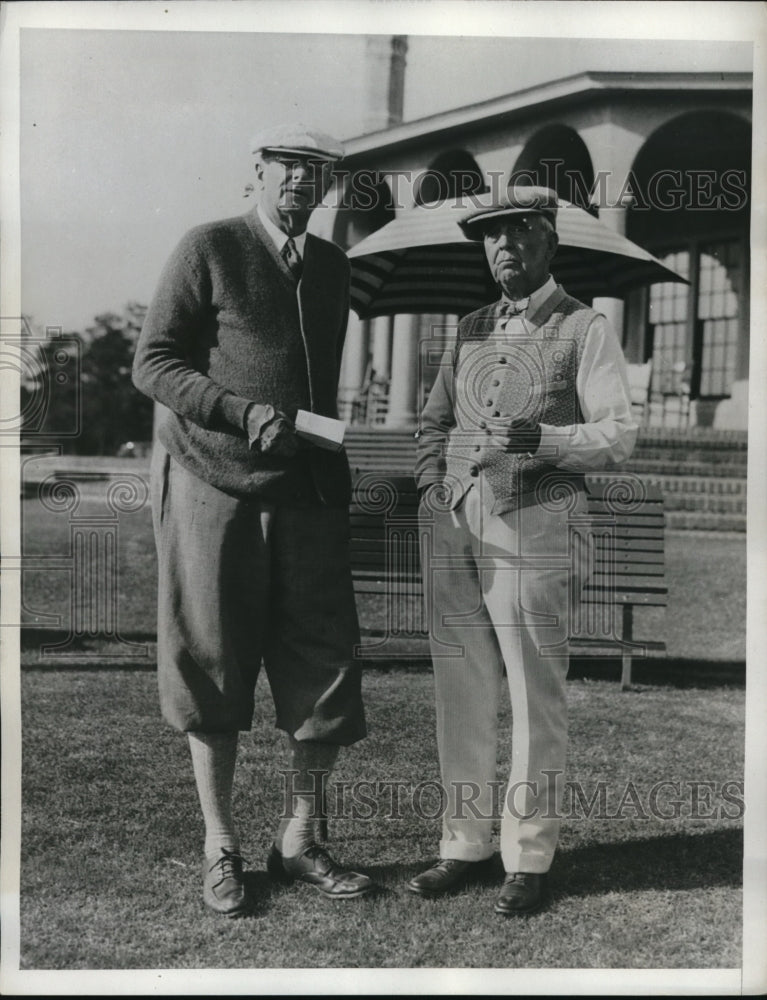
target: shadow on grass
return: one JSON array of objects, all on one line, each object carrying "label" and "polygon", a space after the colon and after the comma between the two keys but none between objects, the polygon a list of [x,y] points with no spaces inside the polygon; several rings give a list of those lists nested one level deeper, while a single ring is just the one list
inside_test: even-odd
[{"label": "shadow on grass", "polygon": [[[613,843],[605,843],[560,851],[556,856],[551,871],[550,882],[553,898],[578,897],[651,890],[692,890],[719,887],[740,887],[742,883],[743,835],[739,828],[692,835],[679,834]],[[411,863],[365,866],[366,873],[391,889],[405,889],[407,881],[437,861],[434,857]],[[497,853],[487,864],[480,867],[471,881],[471,886],[498,888],[505,873]]]},{"label": "shadow on grass", "polygon": [[[745,660],[706,660],[660,657],[634,658],[631,673],[633,686],[644,684],[678,687],[710,687],[728,685],[741,687],[745,686]],[[607,657],[601,658],[573,656],[570,660],[568,679],[621,680],[621,659]]]},{"label": "shadow on grass", "polygon": [[[410,898],[433,901],[433,897],[424,896],[407,891],[407,883],[415,876],[427,870],[439,860],[435,855],[405,864],[401,863],[378,865],[364,865],[364,872],[384,887],[384,892],[392,894],[402,892]],[[497,889],[505,876],[499,854],[495,855],[485,863],[481,863],[468,881],[466,886]]]},{"label": "shadow on grass", "polygon": [[[25,670],[44,670],[73,669],[95,671],[109,669],[156,670],[156,634],[152,632],[134,632],[123,635],[124,642],[135,644],[132,648],[120,642],[85,636],[71,636],[57,629],[23,628],[20,636]],[[632,687],[643,685],[685,687],[745,686],[745,662],[741,660],[727,661],[650,657],[634,659],[632,667]],[[567,679],[621,680],[621,660],[610,657],[588,657],[572,656]],[[432,671],[432,662],[427,652],[386,659],[361,659],[362,669],[382,672],[413,671]],[[67,643],[60,653],[49,652],[33,659],[34,654],[43,648]]]},{"label": "shadow on grass", "polygon": [[[244,880],[249,895],[253,902],[253,909],[249,916],[256,918],[266,915],[276,898],[285,894],[308,894],[312,897],[322,896],[315,887],[298,882],[290,884],[281,884],[273,881],[266,871],[245,871]],[[384,884],[383,879],[372,894],[371,898],[395,897],[394,886]],[[376,881],[380,878],[375,867],[364,866],[364,871]],[[407,878],[413,877],[408,874]]]},{"label": "shadow on grass", "polygon": [[555,858],[551,873],[554,892],[559,896],[587,896],[613,892],[656,890],[689,890],[719,887],[739,887],[742,883],[743,835],[739,828],[692,835],[679,834],[607,844],[597,844],[560,852]]}]

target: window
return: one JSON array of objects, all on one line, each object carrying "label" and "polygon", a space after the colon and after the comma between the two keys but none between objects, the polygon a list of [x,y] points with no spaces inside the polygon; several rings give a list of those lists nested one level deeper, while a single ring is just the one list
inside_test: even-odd
[{"label": "window", "polygon": [[742,280],[742,245],[736,238],[714,241],[697,241],[666,253],[662,260],[689,280],[690,284],[663,283],[650,286],[646,322],[646,358],[653,361],[651,398],[687,393],[694,399],[720,399],[730,396],[732,384],[736,377],[740,335],[739,299]]},{"label": "window", "polygon": [[699,271],[698,314],[697,321],[701,355],[698,394],[702,397],[720,397],[729,396],[736,369],[739,333],[738,310],[738,289],[740,282],[740,258],[738,245],[734,242],[702,245],[700,254]]}]

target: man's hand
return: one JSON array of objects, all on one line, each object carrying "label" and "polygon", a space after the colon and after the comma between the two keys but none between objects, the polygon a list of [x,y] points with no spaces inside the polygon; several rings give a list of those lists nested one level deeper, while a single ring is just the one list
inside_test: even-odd
[{"label": "man's hand", "polygon": [[535,422],[521,418],[515,418],[506,426],[491,427],[490,443],[508,453],[515,454],[534,455],[540,444],[542,434],[540,425]]},{"label": "man's hand", "polygon": [[247,420],[247,430],[254,449],[262,454],[279,457],[290,458],[298,452],[299,442],[293,422],[283,413],[275,410],[271,418],[264,422],[263,414],[258,412],[258,408],[252,407]]}]

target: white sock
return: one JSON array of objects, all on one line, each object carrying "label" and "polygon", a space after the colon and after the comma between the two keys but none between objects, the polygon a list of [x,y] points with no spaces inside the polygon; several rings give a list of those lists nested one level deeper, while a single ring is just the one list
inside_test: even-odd
[{"label": "white sock", "polygon": [[[284,803],[285,812],[293,814],[280,820],[275,840],[276,847],[284,857],[294,857],[301,854],[315,842],[315,825],[321,803],[321,784],[324,773],[325,781],[329,777],[339,752],[339,746],[312,741],[298,741],[289,736],[291,751],[290,769],[298,772],[286,786],[286,792],[292,789],[292,800]],[[315,775],[309,772],[323,772]]]},{"label": "white sock", "polygon": [[205,826],[205,854],[209,857],[218,857],[223,849],[240,853],[239,840],[236,834],[232,810],[232,792],[237,750],[238,736],[237,731],[229,733],[188,732],[188,737],[196,783]]}]

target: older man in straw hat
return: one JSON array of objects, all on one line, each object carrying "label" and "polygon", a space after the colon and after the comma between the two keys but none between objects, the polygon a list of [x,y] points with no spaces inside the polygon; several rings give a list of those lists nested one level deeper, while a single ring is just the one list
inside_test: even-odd
[{"label": "older man in straw hat", "polygon": [[550,189],[528,186],[479,200],[460,223],[468,238],[483,242],[488,262],[501,298],[461,320],[455,349],[446,355],[422,415],[416,468],[424,527],[431,531],[435,564],[426,574],[427,595],[433,611],[432,637],[440,762],[447,798],[439,862],[409,882],[411,892],[437,897],[468,882],[492,854],[498,713],[504,672],[509,686],[513,718],[510,777],[502,808],[500,847],[506,876],[494,909],[504,915],[533,912],[546,901],[545,879],[559,838],[558,791],[562,787],[567,743],[567,615],[570,595],[578,596],[584,561],[570,552],[569,527],[586,509],[583,474],[619,464],[631,454],[636,436],[621,346],[603,316],[566,294],[549,273],[557,245],[557,197]]},{"label": "older man in straw hat", "polygon": [[262,131],[252,142],[259,193],[257,206],[245,215],[196,227],[182,239],[166,266],[140,336],[134,366],[134,384],[168,409],[153,456],[152,500],[159,560],[158,666],[161,709],[168,723],[187,734],[205,827],[203,901],[216,912],[233,918],[252,909],[232,809],[232,790],[239,731],[251,729],[255,687],[262,659],[275,705],[276,724],[289,738],[292,783],[266,866],[273,877],[285,882],[304,881],[332,899],[364,896],[374,888],[370,877],[344,869],[315,840],[317,780],[330,773],[339,749],[366,736],[359,667],[351,655],[359,636],[348,558],[349,469],[345,454],[316,447],[297,437],[294,421],[298,410],[335,417],[338,374],[348,315],[349,265],[341,249],[306,232],[309,216],[326,192],[332,163],[343,156],[342,146],[328,135],[299,124]]}]

